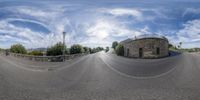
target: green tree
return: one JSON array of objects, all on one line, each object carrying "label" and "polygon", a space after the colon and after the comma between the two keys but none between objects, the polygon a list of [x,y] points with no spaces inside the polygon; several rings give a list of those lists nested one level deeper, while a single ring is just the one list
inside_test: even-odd
[{"label": "green tree", "polygon": [[106,47],[106,50],[104,51],[108,52],[109,51],[109,47]]},{"label": "green tree", "polygon": [[89,52],[91,55],[92,51],[92,48],[89,48]]},{"label": "green tree", "polygon": [[84,51],[84,53],[90,53],[90,51],[88,47],[83,47]]},{"label": "green tree", "polygon": [[19,44],[15,44],[11,46],[10,51],[14,53],[26,54],[27,52],[27,51],[23,45]]},{"label": "green tree", "polygon": [[178,45],[179,49],[180,49],[182,45],[182,42],[179,42],[179,47]]},{"label": "green tree", "polygon": [[116,41],[115,40],[112,44],[112,48],[115,49],[116,49],[117,45],[118,47],[118,42]]},{"label": "green tree", "polygon": [[67,47],[62,44],[64,43],[59,42],[58,43],[51,47],[47,49],[46,55],[49,56],[53,56],[62,55],[63,53],[63,47],[65,50],[65,54],[68,54],[68,49],[66,48]]},{"label": "green tree", "polygon": [[96,50],[98,52],[104,50],[104,48],[102,47],[97,47]]},{"label": "green tree", "polygon": [[124,56],[124,49],[123,45],[119,44],[118,44],[116,48],[116,50],[115,50],[117,55]]},{"label": "green tree", "polygon": [[73,54],[84,53],[84,50],[82,46],[78,44],[75,44],[71,46],[70,50],[70,54]]},{"label": "green tree", "polygon": [[169,43],[168,48],[173,48],[174,46],[173,45]]},{"label": "green tree", "polygon": [[96,53],[97,51],[97,49],[96,48],[92,48],[91,53]]},{"label": "green tree", "polygon": [[42,51],[35,50],[28,53],[28,55],[29,55],[42,56],[43,56],[43,55]]}]

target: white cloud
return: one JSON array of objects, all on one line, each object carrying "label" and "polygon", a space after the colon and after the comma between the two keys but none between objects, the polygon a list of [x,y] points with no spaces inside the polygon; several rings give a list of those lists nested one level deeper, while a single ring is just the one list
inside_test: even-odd
[{"label": "white cloud", "polygon": [[139,32],[135,32],[135,34],[134,33],[135,30],[131,30],[127,28],[125,28],[127,27],[119,22],[112,20],[111,20],[100,19],[96,21],[95,24],[91,24],[91,25],[86,31],[87,34],[88,32],[88,36],[96,37],[102,39],[104,39],[110,36],[119,37],[133,35],[133,34],[135,35],[141,35],[137,33]]},{"label": "white cloud", "polygon": [[200,37],[200,20],[191,20],[193,21],[188,21],[185,25],[184,23],[184,28],[178,31],[180,32],[176,33],[179,35],[177,36],[188,38],[188,40],[195,39],[199,39]]},{"label": "white cloud", "polygon": [[91,25],[86,31],[87,35],[91,37],[95,37],[100,39],[104,39],[110,36],[126,36],[130,34],[131,32],[131,31],[127,29],[122,25],[115,21],[111,21],[100,19],[96,21],[95,24],[91,24]]},{"label": "white cloud", "polygon": [[[60,6],[51,8],[52,6],[48,8],[43,9],[43,8],[30,7],[26,6],[17,6],[13,7],[9,7],[5,9],[9,11],[15,16],[18,16],[14,18],[9,18],[1,20],[0,21],[0,33],[4,33],[7,35],[1,35],[0,37],[0,41],[4,41],[11,44],[6,46],[7,47],[9,47],[12,43],[20,43],[24,44],[27,48],[46,47],[50,46],[60,41],[62,41],[62,32],[67,30],[66,41],[68,44],[71,40],[72,36],[74,36],[73,30],[70,29],[71,27],[70,21],[69,21],[68,17],[65,16],[63,12],[66,9],[64,9]],[[51,32],[48,34],[35,31],[32,31],[32,30],[28,28],[15,26],[15,25],[8,22],[16,21],[16,20],[25,22],[24,21],[32,23],[35,23],[40,25],[43,26]]]},{"label": "white cloud", "polygon": [[132,16],[136,18],[137,20],[141,20],[141,19],[143,16],[142,12],[140,10],[131,8],[116,8],[110,9],[106,8],[102,8],[98,10],[101,11],[99,12],[110,14],[116,16]]},{"label": "white cloud", "polygon": [[183,18],[185,15],[193,13],[194,14],[200,14],[200,8],[187,8],[182,15]]},{"label": "white cloud", "polygon": [[[58,6],[53,6],[53,7],[51,6],[44,9],[41,6],[40,8],[27,6],[20,6],[18,7],[12,8],[12,7],[7,9],[9,10],[18,16],[18,17],[14,19],[20,19],[22,15],[23,19],[25,15],[25,20],[29,19],[29,18],[33,20],[31,21],[35,20],[39,21],[42,26],[46,25],[51,31],[55,33],[59,32],[64,31],[65,25],[68,24],[68,19],[64,14],[65,9],[62,8],[62,6],[56,7]],[[12,10],[15,9],[14,11]]]},{"label": "white cloud", "polygon": [[110,46],[112,42],[117,40],[118,41],[122,41],[116,38],[121,38],[123,39],[128,38],[132,38],[139,35],[143,34],[141,30],[128,29],[125,25],[121,24],[118,22],[113,20],[99,19],[94,23],[92,23],[85,28],[86,35],[88,36],[87,40],[86,40],[80,43],[83,44],[97,45],[104,46]]},{"label": "white cloud", "polygon": [[[13,8],[11,8],[7,10],[9,10],[13,12],[18,14],[21,15],[21,14],[30,16],[39,18],[43,20],[47,19],[45,20],[49,21],[52,20],[58,16],[63,12],[63,9],[58,8],[57,7],[51,8],[47,8],[45,9],[33,7],[27,6],[18,6],[20,7],[16,7],[14,8],[15,10],[13,11]],[[57,10],[59,9],[59,11]]]},{"label": "white cloud", "polygon": [[[16,39],[16,37],[21,38],[25,38],[29,39],[29,37],[32,38],[34,37],[32,36],[33,34],[29,34],[31,33],[30,29],[24,28],[20,28],[13,25],[5,21],[0,21],[0,31],[1,33],[5,33],[6,35],[0,37],[2,38],[9,39],[6,41],[15,41],[20,39]],[[23,42],[27,40],[25,39],[22,40],[18,42]],[[8,40],[11,39],[12,38],[12,40]],[[35,35],[37,34],[34,34],[34,36]],[[31,42],[31,39],[30,40]]]},{"label": "white cloud", "polygon": [[112,27],[114,26],[109,24],[109,23],[102,20],[98,20],[95,24],[96,25],[93,25],[86,30],[86,33],[89,33],[87,35],[90,37],[94,37],[100,39],[104,39],[109,36],[109,32],[110,34],[113,30]]},{"label": "white cloud", "polygon": [[107,11],[107,12],[116,16],[120,16],[129,15],[137,17],[141,17],[142,15],[142,14],[139,10],[133,9],[127,9],[119,8],[115,8],[117,9],[112,9]]},{"label": "white cloud", "polygon": [[[45,47],[49,45],[50,45],[48,41],[52,41],[52,38],[54,38],[49,36],[52,34],[44,34],[39,32],[35,32],[27,28],[19,27],[16,26],[6,21],[0,21],[0,31],[1,33],[5,33],[5,35],[1,35],[0,38],[1,41],[5,41],[9,42],[20,43],[24,44],[25,46],[29,48],[34,47]],[[56,41],[55,39],[54,41]]]},{"label": "white cloud", "polygon": [[[100,8],[94,11],[96,11],[104,14],[108,14],[109,16],[109,14],[117,18],[124,17],[128,17],[132,19],[130,19],[125,23],[134,23],[138,22],[151,21],[155,20],[157,18],[171,19],[175,19],[171,17],[166,15],[165,13],[169,12],[168,11],[168,9],[160,8]],[[145,13],[147,12],[151,12],[153,14]],[[132,17],[129,17],[130,16]]]},{"label": "white cloud", "polygon": [[49,26],[45,24],[38,21],[31,20],[27,19],[17,18],[6,18],[8,19],[4,19],[4,21],[9,22],[19,21],[20,22],[25,22],[34,23],[42,26],[48,30],[52,30],[48,28],[50,27]]},{"label": "white cloud", "polygon": [[[13,11],[13,7],[11,10],[19,17],[8,20],[3,19],[0,23],[0,32],[8,34],[5,36],[0,36],[0,41],[8,41],[12,40],[23,43],[26,47],[30,48],[39,47],[46,47],[54,44],[57,42],[62,41],[62,32],[65,31],[67,32],[66,40],[66,44],[69,45],[76,43],[80,43],[84,45],[91,46],[109,46],[114,40],[120,41],[124,39],[129,38],[143,34],[151,34],[148,27],[146,25],[144,28],[135,30],[133,26],[125,26],[128,24],[142,21],[151,20],[155,18],[154,16],[146,16],[142,13],[150,10],[148,9],[124,8],[117,8],[109,9],[107,8],[95,9],[96,13],[94,15],[92,12],[90,16],[87,11],[85,15],[81,16],[75,14],[75,17],[73,23],[70,22],[72,21],[66,12],[63,14],[64,9],[59,9],[63,7],[55,8],[51,7],[46,9],[30,7],[15,7],[17,11]],[[50,30],[50,34],[39,33],[41,32],[35,32],[28,28],[18,27],[8,22],[14,20],[27,21],[39,24]],[[185,26],[185,28],[176,33],[180,36],[179,40],[183,41],[189,41],[188,37],[185,37],[188,35],[186,31],[193,31],[198,28],[189,30],[189,27],[190,26],[196,26],[188,22]],[[155,12],[155,16],[166,17],[163,13],[158,13],[159,11],[151,10]],[[75,24],[82,24],[83,29],[72,25]],[[196,33],[194,34],[189,34],[190,38],[195,37]],[[130,19],[126,20],[127,15],[132,17],[131,21]],[[23,19],[25,14],[27,19]],[[192,40],[197,42],[197,38]],[[125,20],[130,23],[124,23]],[[26,38],[27,39],[22,39],[18,37]],[[126,18],[122,21],[121,18]],[[110,15],[112,16],[107,16],[106,14]],[[192,23],[197,23],[196,21]],[[190,25],[187,26],[187,24],[191,24]],[[82,35],[87,35],[85,36]]]},{"label": "white cloud", "polygon": [[184,28],[180,30],[176,33],[179,39],[177,42],[183,42],[183,45],[184,43],[187,44],[187,47],[190,43],[191,45],[196,42],[200,42],[200,20],[198,19],[190,21],[188,21],[188,22],[184,24]]},{"label": "white cloud", "polygon": [[32,16],[43,17],[47,17],[45,16],[51,15],[51,13],[42,11],[42,10],[32,8],[28,7],[30,8],[22,7],[24,8],[19,8],[16,10],[20,13],[25,14]]}]

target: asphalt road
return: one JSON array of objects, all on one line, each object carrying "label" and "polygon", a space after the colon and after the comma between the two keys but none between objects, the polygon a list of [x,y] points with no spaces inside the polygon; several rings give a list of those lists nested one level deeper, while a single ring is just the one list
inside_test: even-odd
[{"label": "asphalt road", "polygon": [[0,56],[0,100],[200,100],[200,54],[184,54],[172,57],[151,60],[147,59],[130,59],[122,57],[117,56],[112,54],[107,54],[103,52],[94,54],[68,61],[56,63],[50,62],[34,62],[22,59],[11,57]]}]

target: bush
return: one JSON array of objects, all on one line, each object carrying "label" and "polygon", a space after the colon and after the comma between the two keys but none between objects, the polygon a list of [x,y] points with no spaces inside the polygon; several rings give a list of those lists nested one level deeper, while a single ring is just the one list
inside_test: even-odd
[{"label": "bush", "polygon": [[63,53],[63,47],[65,50],[65,54],[68,54],[68,50],[67,50],[66,46],[62,45],[64,44],[60,42],[51,47],[47,49],[46,55],[49,56],[53,56],[62,55]]},{"label": "bush", "polygon": [[116,41],[115,40],[112,44],[112,48],[115,49],[116,49],[117,45],[118,47],[118,42]]},{"label": "bush", "polygon": [[84,53],[84,50],[82,46],[78,44],[74,44],[76,45],[72,45],[70,49],[70,54],[73,54]]},{"label": "bush", "polygon": [[23,45],[19,44],[15,44],[11,46],[10,51],[14,53],[26,54],[27,52],[27,51]]},{"label": "bush", "polygon": [[118,44],[116,48],[116,50],[115,50],[117,55],[124,56],[124,49],[123,45],[119,44]]},{"label": "bush", "polygon": [[32,51],[27,54],[29,55],[42,56],[43,56],[43,53],[40,51],[34,50],[36,51]]}]

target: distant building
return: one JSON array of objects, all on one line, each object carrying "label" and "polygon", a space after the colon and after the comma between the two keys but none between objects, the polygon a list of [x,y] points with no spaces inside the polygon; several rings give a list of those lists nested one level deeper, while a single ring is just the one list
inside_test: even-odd
[{"label": "distant building", "polygon": [[154,34],[148,35],[150,34],[146,35],[148,34],[144,35],[142,35],[138,36],[133,39],[129,39],[131,38],[125,40],[119,43],[122,44],[124,47],[124,56],[138,58],[156,58],[165,57],[169,55],[168,44],[169,44],[168,39],[163,36],[158,35]]}]

